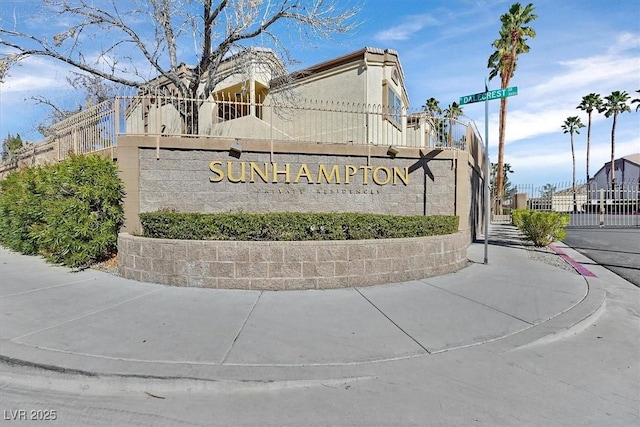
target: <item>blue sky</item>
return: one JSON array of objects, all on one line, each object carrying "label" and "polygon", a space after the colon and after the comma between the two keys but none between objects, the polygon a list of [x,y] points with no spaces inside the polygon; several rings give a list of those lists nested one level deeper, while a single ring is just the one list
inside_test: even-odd
[{"label": "blue sky", "polygon": [[[636,0],[542,0],[533,2],[538,18],[532,24],[538,36],[528,42],[532,51],[521,56],[516,73],[510,85],[518,87],[518,96],[509,98],[505,158],[515,172],[510,177],[513,183],[539,185],[571,181],[571,156],[569,136],[562,133],[561,125],[568,116],[579,115],[586,126],[587,114],[575,108],[586,94],[595,92],[605,96],[616,90],[626,91],[635,99],[640,88],[640,2]],[[436,97],[443,107],[465,95],[483,91],[487,60],[492,51],[491,43],[497,37],[500,26],[499,16],[507,11],[513,1],[451,0],[410,0],[394,1],[369,0],[350,3],[363,5],[357,20],[361,22],[356,31],[329,42],[317,42],[314,46],[292,43],[292,52],[302,68],[368,46],[398,50],[412,107],[417,110],[430,97]],[[73,101],[74,94],[65,81],[67,68],[50,60],[32,58],[14,70],[0,89],[0,138],[19,133],[28,140],[41,139],[35,128],[48,111],[30,100],[31,96],[42,95],[60,103]],[[616,157],[640,152],[640,114],[633,110],[619,117],[616,135]],[[591,156],[591,175],[595,173],[610,157],[610,138],[612,119],[597,113],[593,122]],[[41,2],[4,0],[1,15],[3,26],[15,16],[31,12]],[[496,162],[499,100],[490,103],[489,126],[490,158]],[[586,132],[586,127],[575,137],[578,178],[585,178]],[[484,131],[484,104],[464,105],[464,113],[476,122],[478,129]],[[494,90],[499,86],[498,78],[489,83]],[[41,28],[57,25],[51,18]]]}]

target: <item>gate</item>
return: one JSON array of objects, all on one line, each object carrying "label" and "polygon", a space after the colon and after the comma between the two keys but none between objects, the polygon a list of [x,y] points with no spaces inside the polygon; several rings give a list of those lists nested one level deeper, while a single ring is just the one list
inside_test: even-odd
[{"label": "gate", "polygon": [[640,227],[640,183],[636,181],[616,184],[614,189],[599,187],[597,182],[576,185],[575,193],[571,184],[546,185],[542,187],[526,186],[516,186],[516,193],[526,194],[526,206],[530,209],[542,211],[552,211],[568,213],[571,217],[569,227],[619,227],[623,228]]}]

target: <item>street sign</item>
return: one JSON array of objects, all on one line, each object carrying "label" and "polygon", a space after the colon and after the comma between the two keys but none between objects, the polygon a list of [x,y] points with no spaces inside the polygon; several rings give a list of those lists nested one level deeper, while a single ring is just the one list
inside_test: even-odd
[{"label": "street sign", "polygon": [[[488,101],[517,95],[517,87],[511,87],[503,89],[492,90],[488,90],[488,80],[485,79],[485,92],[464,96],[460,97],[459,105],[474,103],[484,101],[485,103],[485,127],[484,150],[484,175],[486,179],[489,175],[489,160],[488,143],[489,139],[488,122]],[[489,180],[485,179],[484,190],[485,190],[484,201],[485,207],[484,242],[484,265],[488,264],[488,247],[489,213]]]},{"label": "street sign", "polygon": [[481,93],[465,96],[460,97],[460,105],[496,99],[513,96],[517,95],[517,87],[509,87],[509,88],[493,90]]}]

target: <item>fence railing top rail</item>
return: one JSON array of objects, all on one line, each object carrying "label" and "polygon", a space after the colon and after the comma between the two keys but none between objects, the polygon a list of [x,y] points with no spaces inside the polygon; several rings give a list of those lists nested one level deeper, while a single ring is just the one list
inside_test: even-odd
[{"label": "fence railing top rail", "polygon": [[[270,138],[277,141],[278,132],[289,140],[295,140],[298,135],[313,139],[313,132],[320,132],[321,138],[330,138],[331,133],[347,142],[356,131],[367,133],[366,137],[359,137],[357,144],[390,145],[424,147],[437,147],[443,149],[468,150],[477,145],[482,149],[482,139],[474,122],[465,116],[457,117],[434,116],[422,110],[411,110],[404,107],[392,108],[383,104],[287,97],[282,98],[256,97],[220,92],[206,99],[191,99],[160,91],[119,95],[77,113],[49,127],[51,135],[40,143],[88,132],[98,138],[115,140],[115,134],[192,136],[197,134],[212,137],[220,136],[214,128],[224,122],[251,115],[276,131]],[[289,133],[289,128],[276,129],[276,126],[295,126],[292,117],[298,113],[302,132]],[[190,120],[187,116],[194,102],[199,111]],[[392,133],[397,133],[393,140],[385,140]],[[475,137],[468,140],[469,128]],[[237,129],[234,121],[233,132]]]}]

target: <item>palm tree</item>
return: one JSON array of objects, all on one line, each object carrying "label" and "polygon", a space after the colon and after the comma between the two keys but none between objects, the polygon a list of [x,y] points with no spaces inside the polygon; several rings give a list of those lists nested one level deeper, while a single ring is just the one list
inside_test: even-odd
[{"label": "palm tree", "polygon": [[542,189],[542,197],[551,197],[556,190],[557,188],[556,186],[549,183],[545,185],[544,185]]},{"label": "palm tree", "polygon": [[435,97],[430,97],[421,108],[427,113],[431,121],[432,130],[435,134],[436,140],[436,145],[440,145],[441,141],[441,133],[443,133],[441,129],[441,120],[437,116],[442,114],[442,110],[439,105],[439,102]]},{"label": "palm tree", "polygon": [[[635,110],[637,113],[640,108],[640,98],[636,98],[631,101],[631,104],[639,104],[637,105],[636,106]],[[640,94],[640,90],[636,90],[637,93]]]},{"label": "palm tree", "polygon": [[[516,188],[512,188],[509,179],[508,174],[514,173],[511,167],[510,163],[504,163],[502,169],[504,178],[503,183],[502,194],[505,196],[511,196],[515,192]],[[491,163],[490,181],[492,190],[490,191],[495,198],[497,194],[497,185],[496,178],[497,180],[498,163]]]},{"label": "palm tree", "polygon": [[579,134],[579,129],[585,126],[584,125],[578,116],[572,116],[567,118],[562,126],[563,133],[569,133],[571,142],[572,163],[573,167],[573,183],[572,187],[573,199],[573,212],[577,213],[576,183],[576,170],[575,155],[573,135],[575,134]]},{"label": "palm tree", "polygon": [[595,93],[590,93],[582,98],[581,102],[576,108],[587,112],[588,116],[587,141],[586,160],[586,171],[587,183],[590,178],[589,168],[590,146],[590,142],[592,119],[592,113],[594,109],[599,113],[603,113],[603,102],[599,94]]},{"label": "palm tree", "polygon": [[624,91],[613,91],[610,95],[605,97],[606,102],[603,105],[606,118],[608,118],[613,115],[613,119],[611,135],[611,152],[610,175],[610,186],[613,191],[615,188],[615,132],[618,114],[631,111],[627,101],[630,97],[628,93]]},{"label": "palm tree", "polygon": [[[488,61],[489,75],[490,80],[499,75],[501,80],[501,88],[504,89],[508,87],[510,80],[514,75],[517,64],[518,55],[529,51],[530,47],[526,44],[527,38],[534,38],[536,34],[533,28],[526,25],[538,17],[533,13],[534,7],[532,3],[523,8],[520,3],[514,3],[510,8],[508,13],[504,14],[500,17],[502,24],[499,34],[499,38],[494,41],[492,45],[496,50],[490,57]],[[497,180],[498,190],[498,199],[502,198],[502,192],[504,176],[502,166],[504,162],[505,129],[506,125],[507,98],[501,98],[500,105],[499,135]]]},{"label": "palm tree", "polygon": [[422,107],[423,111],[427,112],[431,117],[442,114],[442,110],[439,106],[439,101],[433,97],[430,97],[425,103]]},{"label": "palm tree", "polygon": [[448,145],[451,147],[453,146],[453,134],[454,122],[459,117],[463,115],[463,110],[461,106],[455,102],[451,103],[444,111],[444,115],[449,121]]}]

